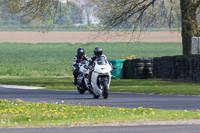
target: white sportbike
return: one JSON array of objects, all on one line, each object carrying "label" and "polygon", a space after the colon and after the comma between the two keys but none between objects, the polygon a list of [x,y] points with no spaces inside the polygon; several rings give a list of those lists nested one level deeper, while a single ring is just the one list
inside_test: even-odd
[{"label": "white sportbike", "polygon": [[108,97],[108,92],[111,80],[111,76],[112,76],[110,72],[112,69],[112,67],[110,63],[103,57],[98,57],[94,62],[95,65],[94,66],[93,71],[91,77],[91,89],[93,92],[93,97],[95,98],[99,98],[101,94],[102,96],[103,94],[104,99],[107,99]]}]

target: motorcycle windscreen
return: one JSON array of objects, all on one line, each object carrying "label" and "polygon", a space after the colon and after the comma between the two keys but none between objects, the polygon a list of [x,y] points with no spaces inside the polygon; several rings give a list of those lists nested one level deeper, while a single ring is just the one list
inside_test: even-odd
[{"label": "motorcycle windscreen", "polygon": [[85,69],[89,68],[88,67],[88,61],[85,60],[79,63],[83,66],[84,66]]},{"label": "motorcycle windscreen", "polygon": [[79,63],[82,65],[88,65],[88,61],[87,60],[85,60]]},{"label": "motorcycle windscreen", "polygon": [[96,60],[96,61],[98,65],[107,65],[108,62],[107,61],[104,57],[98,57]]}]

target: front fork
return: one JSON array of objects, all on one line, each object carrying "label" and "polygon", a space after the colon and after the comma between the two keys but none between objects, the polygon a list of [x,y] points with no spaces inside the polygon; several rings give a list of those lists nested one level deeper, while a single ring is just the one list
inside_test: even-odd
[{"label": "front fork", "polygon": [[109,81],[108,77],[103,77],[99,79],[99,88],[102,90],[103,89],[102,85],[104,81],[107,81],[108,84],[108,79]]}]

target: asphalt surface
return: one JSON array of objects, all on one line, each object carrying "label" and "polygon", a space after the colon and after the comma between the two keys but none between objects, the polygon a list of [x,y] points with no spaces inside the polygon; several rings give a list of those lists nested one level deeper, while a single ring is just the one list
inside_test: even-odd
[{"label": "asphalt surface", "polygon": [[108,99],[104,99],[101,97],[98,99],[93,99],[92,95],[88,93],[84,94],[80,94],[79,95],[77,91],[66,91],[44,90],[32,90],[18,89],[0,88],[0,99],[5,99],[13,101],[17,99],[20,99],[24,101],[37,102],[59,103],[58,104],[62,103],[75,105],[79,104],[83,105],[96,106],[101,106],[120,107],[131,108],[135,107],[139,107],[141,106],[147,108],[161,109],[180,110],[193,110],[200,109],[200,96],[187,96],[165,95],[154,95],[138,94],[116,93],[109,93],[109,95]]},{"label": "asphalt surface", "polygon": [[136,126],[116,127],[77,127],[59,128],[37,128],[15,129],[17,128],[11,129],[0,129],[0,133],[199,133],[200,131],[200,125],[180,125],[176,126]]}]

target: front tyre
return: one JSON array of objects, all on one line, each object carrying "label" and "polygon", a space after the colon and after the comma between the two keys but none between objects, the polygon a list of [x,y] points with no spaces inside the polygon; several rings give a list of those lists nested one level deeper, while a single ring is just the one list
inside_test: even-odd
[{"label": "front tyre", "polygon": [[107,81],[103,81],[102,83],[102,87],[104,88],[102,88],[104,100],[105,99],[109,98],[108,97],[108,86]]}]

